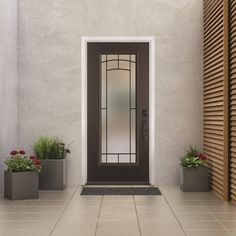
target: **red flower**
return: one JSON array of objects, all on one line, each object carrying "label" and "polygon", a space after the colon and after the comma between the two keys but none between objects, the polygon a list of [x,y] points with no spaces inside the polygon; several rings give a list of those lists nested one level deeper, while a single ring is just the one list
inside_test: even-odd
[{"label": "red flower", "polygon": [[36,166],[40,166],[41,165],[41,161],[37,159],[34,159],[34,163]]},{"label": "red flower", "polygon": [[36,156],[32,155],[29,157],[29,159],[34,160],[36,159]]},{"label": "red flower", "polygon": [[18,154],[18,151],[14,150],[9,153],[11,154],[9,155],[14,156]]},{"label": "red flower", "polygon": [[19,154],[24,155],[26,154],[24,150],[20,150],[19,153]]},{"label": "red flower", "polygon": [[203,153],[200,153],[198,157],[200,157],[198,158],[204,161],[207,160],[206,154],[205,156]]}]

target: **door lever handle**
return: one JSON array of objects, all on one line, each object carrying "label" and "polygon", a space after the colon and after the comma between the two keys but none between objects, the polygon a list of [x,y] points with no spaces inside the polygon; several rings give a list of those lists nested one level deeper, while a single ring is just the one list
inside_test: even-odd
[{"label": "door lever handle", "polygon": [[143,109],[145,110],[142,110],[142,141],[145,143],[149,142],[148,141],[148,113],[147,109]]}]

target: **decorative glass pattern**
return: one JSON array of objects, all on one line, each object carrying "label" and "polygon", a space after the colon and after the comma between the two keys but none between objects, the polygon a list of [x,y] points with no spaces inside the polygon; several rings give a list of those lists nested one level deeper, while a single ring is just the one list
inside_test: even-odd
[{"label": "decorative glass pattern", "polygon": [[136,163],[136,55],[107,54],[107,55],[102,54],[100,59],[101,59],[101,120],[101,154],[100,163]]}]

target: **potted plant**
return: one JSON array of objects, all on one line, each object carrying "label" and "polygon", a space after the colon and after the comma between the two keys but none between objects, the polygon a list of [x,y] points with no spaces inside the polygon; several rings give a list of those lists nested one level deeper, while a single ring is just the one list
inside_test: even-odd
[{"label": "potted plant", "polygon": [[185,154],[181,159],[181,161],[180,166],[181,164],[180,173],[180,189],[185,192],[204,192],[209,190],[208,177],[208,169],[206,165],[207,158],[206,157],[196,146],[192,146],[190,145]]},{"label": "potted plant", "polygon": [[44,137],[42,136],[35,140],[33,144],[33,149],[35,154],[42,162],[42,170],[39,176],[39,190],[63,190],[66,185],[66,157],[68,153],[70,153],[69,149],[65,149],[65,145],[58,137]]},{"label": "potted plant", "polygon": [[39,180],[38,174],[41,169],[41,161],[34,156],[30,156],[26,155],[25,151],[21,150],[19,151],[13,150],[15,151],[11,151],[10,156],[5,162],[7,168],[4,172],[4,196],[9,199],[14,200],[31,199],[38,198],[38,188],[39,190],[38,182],[38,178]]}]

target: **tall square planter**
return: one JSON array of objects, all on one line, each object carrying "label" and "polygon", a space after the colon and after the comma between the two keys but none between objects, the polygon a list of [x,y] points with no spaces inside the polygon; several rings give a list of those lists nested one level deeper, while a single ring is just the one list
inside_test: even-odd
[{"label": "tall square planter", "polygon": [[38,198],[39,182],[39,176],[38,172],[12,172],[4,171],[4,197],[5,197],[12,200],[16,200],[33,199]]},{"label": "tall square planter", "polygon": [[65,188],[66,184],[66,158],[64,159],[53,159],[41,160],[42,164],[42,169],[39,175],[39,189],[42,190],[62,190]]},{"label": "tall square planter", "polygon": [[180,189],[184,192],[204,192],[209,191],[208,171],[208,168],[206,167],[190,167],[192,168],[184,167],[180,167]]}]

